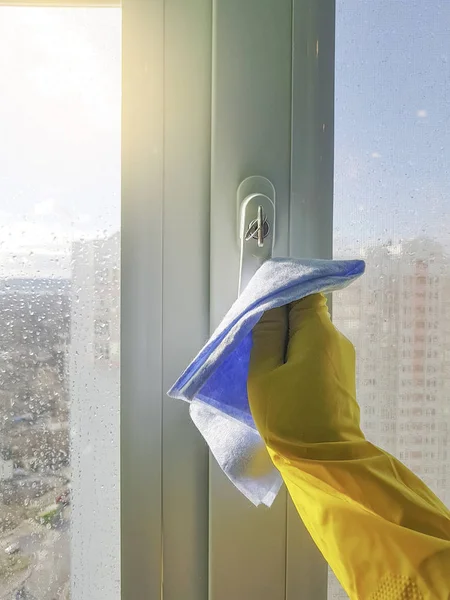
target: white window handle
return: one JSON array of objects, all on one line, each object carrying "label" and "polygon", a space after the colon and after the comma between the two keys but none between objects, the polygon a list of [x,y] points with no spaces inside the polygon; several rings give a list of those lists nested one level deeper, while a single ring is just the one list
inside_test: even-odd
[{"label": "white window handle", "polygon": [[256,271],[265,261],[272,257],[274,243],[275,221],[275,189],[273,185],[268,179],[258,176],[253,176],[244,180],[240,185],[237,192],[240,254],[239,294],[241,294]]}]

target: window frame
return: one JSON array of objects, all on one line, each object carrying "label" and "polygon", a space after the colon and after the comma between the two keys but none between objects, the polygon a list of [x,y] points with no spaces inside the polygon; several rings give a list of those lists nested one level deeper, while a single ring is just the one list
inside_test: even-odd
[{"label": "window frame", "polygon": [[[334,1],[299,1],[278,3],[279,12],[270,25],[274,33],[290,31],[291,52],[283,57],[279,44],[274,48],[260,40],[259,30],[270,12],[272,2],[257,0],[245,3],[246,11],[240,1],[220,0],[215,3],[223,24],[216,23],[214,31],[226,36],[219,28],[228,25],[233,32],[228,43],[234,47],[233,57],[226,53],[220,37],[214,41],[215,83],[213,103],[211,214],[211,324],[213,329],[234,299],[238,274],[238,244],[223,224],[236,222],[235,188],[246,175],[261,174],[271,178],[277,192],[276,209],[277,225],[275,255],[332,258],[332,245],[334,122]],[[294,600],[300,596],[317,599],[326,598],[328,585],[328,568],[283,490],[270,512],[252,508],[228,483],[213,461],[210,470],[210,586],[212,600],[240,599],[256,596],[264,600],[275,598]],[[290,72],[283,79],[281,67],[269,82],[267,71],[284,60],[289,61]],[[281,159],[260,145],[261,130],[282,155]],[[251,89],[259,101],[257,107],[247,95],[239,103],[235,91]],[[244,55],[252,65],[252,80],[240,63]],[[235,584],[229,582],[229,572],[220,567],[224,564],[232,565],[231,571],[237,574]],[[250,540],[240,540],[239,535],[245,526],[235,516],[242,515]],[[289,24],[280,21],[281,7],[291,11]],[[237,104],[241,112],[237,117],[235,111]],[[267,93],[271,85],[277,92]],[[287,100],[280,91],[287,92]],[[280,543],[283,550],[274,547]]]},{"label": "window frame", "polygon": [[[237,288],[238,243],[236,237],[236,189],[241,180],[249,174],[263,174],[273,179],[277,190],[277,254],[331,258],[332,250],[334,119],[334,0],[285,0],[273,14],[273,0],[250,0],[244,5],[238,0],[202,0],[189,7],[192,20],[188,19],[184,2],[172,2],[172,12],[164,13],[164,1],[152,3],[166,36],[153,54],[165,63],[159,80],[163,94],[164,125],[157,142],[164,148],[164,166],[160,164],[163,186],[154,180],[153,205],[157,199],[163,226],[162,253],[153,253],[153,268],[166,283],[161,288],[164,299],[160,306],[163,326],[189,340],[180,351],[169,332],[162,332],[164,387],[158,412],[162,424],[161,495],[150,496],[149,484],[147,506],[154,505],[155,531],[164,535],[162,568],[158,551],[154,548],[150,578],[122,564],[122,595],[127,599],[145,591],[150,598],[156,591],[155,577],[164,570],[163,599],[207,600],[244,599],[257,593],[260,599],[294,600],[300,594],[319,600],[327,597],[328,569],[283,490],[271,511],[253,508],[226,480],[212,460],[207,474],[208,457],[199,446],[199,436],[187,422],[186,408],[164,398],[165,390],[202,344],[192,338],[194,322],[206,335],[204,317],[210,313],[211,329],[215,327],[234,299]],[[284,57],[289,63],[285,79],[279,79],[276,58],[284,58],[277,43],[263,61],[256,56],[258,31],[271,14],[271,31],[291,35],[291,51]],[[212,262],[202,265],[190,290],[196,296],[186,311],[180,311],[176,292],[170,287],[186,278],[180,256],[200,256],[205,249]],[[185,133],[193,108],[200,100],[203,113],[199,121],[211,123],[211,139],[198,122],[203,142],[194,153],[187,148],[199,135],[190,129],[183,141],[175,132],[175,120]],[[195,482],[176,483],[181,471],[174,438],[179,444],[179,451],[196,458]],[[183,193],[196,200],[197,214],[183,214],[184,226],[170,227],[177,219],[179,197]],[[190,82],[180,102],[170,84],[176,82],[179,60],[188,61],[185,80]],[[136,71],[135,90],[139,91],[146,62],[142,51],[138,74],[136,58],[127,58],[127,43],[124,37],[124,74],[128,64]],[[135,544],[124,516],[122,523],[122,561],[130,559]],[[122,354],[127,353],[126,320],[139,313],[122,297]],[[197,174],[201,195],[191,194],[191,186],[173,187],[173,181],[188,172]],[[276,154],[260,146],[261,132],[287,157],[282,167]],[[195,559],[189,561],[190,578],[182,577],[194,534],[198,544]],[[122,425],[122,443],[137,444],[133,426]],[[125,34],[127,10],[136,15],[141,2],[129,0],[123,4]],[[121,231],[136,243],[145,233],[142,227]],[[131,389],[122,387],[122,411],[130,411]],[[122,507],[128,505],[132,487],[122,480]],[[123,265],[122,290],[136,289],[127,275],[130,269]],[[273,106],[279,111],[285,101],[285,126],[278,115],[270,125]],[[137,111],[144,123],[149,114],[148,102]],[[199,55],[212,55],[212,64],[199,66]],[[181,157],[177,166],[170,158],[181,142]],[[180,496],[190,508],[178,519]],[[242,55],[252,62],[252,73],[242,67]],[[152,227],[148,208],[140,207],[148,225]],[[239,105],[235,91],[247,90]],[[191,40],[202,39],[203,53]],[[183,537],[178,529],[182,526],[192,537]],[[141,547],[150,543],[142,531]],[[251,102],[252,92],[259,98],[258,106]],[[144,240],[136,258],[147,250]],[[141,15],[140,23],[150,22],[150,16]],[[121,252],[124,260],[129,253],[125,244]],[[201,96],[192,97],[192,90],[201,89]],[[141,280],[149,273],[142,264]],[[278,536],[276,552],[269,550]],[[152,161],[152,149],[147,148],[148,161]],[[155,125],[159,122],[157,113],[151,115]],[[267,64],[274,68],[269,80]],[[279,126],[283,127],[283,135],[276,134]],[[142,45],[148,39],[142,30]],[[157,269],[162,260],[163,274]],[[185,20],[180,30],[181,14]],[[160,339],[154,341],[156,352]],[[137,450],[129,447],[130,456]],[[187,325],[185,314],[191,315]]]},{"label": "window frame", "polygon": [[[121,509],[122,598],[126,600],[140,597],[195,600],[208,596],[208,453],[205,445],[190,421],[187,405],[167,399],[166,391],[203,343],[209,333],[209,225],[211,70],[211,6],[209,0],[199,0],[192,5],[180,0],[165,4],[163,0],[129,0],[122,5],[123,29],[123,126],[122,201],[121,456]],[[183,210],[179,203],[182,197],[189,197],[189,210]]]},{"label": "window frame", "polygon": [[0,6],[21,7],[33,7],[74,8],[78,7],[83,8],[114,8],[121,7],[122,4],[120,0],[0,0]]}]

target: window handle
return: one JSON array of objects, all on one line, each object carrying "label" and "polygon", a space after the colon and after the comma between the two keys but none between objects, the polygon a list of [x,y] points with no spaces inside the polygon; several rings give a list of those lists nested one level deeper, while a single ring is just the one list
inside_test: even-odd
[{"label": "window handle", "polygon": [[238,219],[239,227],[240,257],[239,294],[241,294],[256,271],[264,262],[272,257],[274,243],[275,221],[275,189],[273,185],[268,179],[258,176],[253,176],[244,180],[240,185],[237,192]]}]

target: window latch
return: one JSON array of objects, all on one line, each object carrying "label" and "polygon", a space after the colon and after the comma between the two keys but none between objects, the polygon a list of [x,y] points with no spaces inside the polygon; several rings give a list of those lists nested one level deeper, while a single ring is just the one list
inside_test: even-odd
[{"label": "window latch", "polygon": [[239,295],[241,294],[256,271],[264,262],[272,257],[274,244],[275,222],[275,189],[273,185],[268,179],[258,176],[253,176],[244,180],[238,187],[237,195],[240,253]]}]

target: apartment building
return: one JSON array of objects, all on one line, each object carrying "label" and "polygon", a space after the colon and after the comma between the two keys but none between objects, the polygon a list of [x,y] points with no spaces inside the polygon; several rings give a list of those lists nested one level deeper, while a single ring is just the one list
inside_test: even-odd
[{"label": "apartment building", "polygon": [[363,429],[369,439],[397,456],[416,473],[447,503],[450,499],[450,432],[450,260],[441,247],[429,240],[417,240],[403,244],[374,247],[364,252],[367,268],[366,274],[349,288],[335,295],[333,306],[335,321],[343,333],[352,340],[356,347],[358,360],[357,369],[358,399],[360,403]]},{"label": "apartment building", "polygon": [[77,242],[73,245],[72,258],[73,311],[72,328],[72,334],[83,337],[89,360],[118,368],[120,344],[120,310],[119,306],[120,286],[120,234],[117,233],[108,238]]},{"label": "apartment building", "polygon": [[72,254],[71,339],[69,359],[72,487],[71,498],[72,509],[71,544],[71,597],[75,600],[120,599],[119,575],[120,571],[119,450],[119,410],[120,406],[119,347],[120,324],[119,299],[120,238],[118,233],[110,237],[89,241],[81,241],[74,244]]}]

